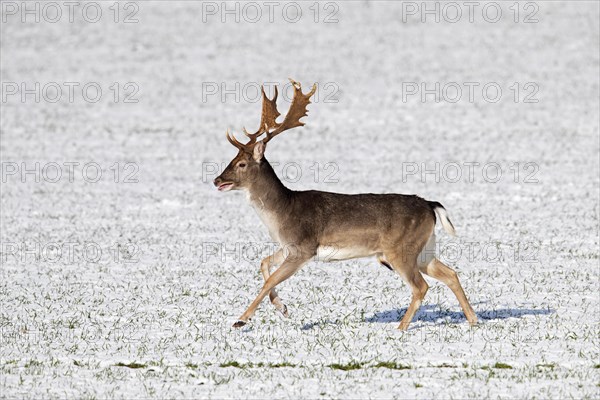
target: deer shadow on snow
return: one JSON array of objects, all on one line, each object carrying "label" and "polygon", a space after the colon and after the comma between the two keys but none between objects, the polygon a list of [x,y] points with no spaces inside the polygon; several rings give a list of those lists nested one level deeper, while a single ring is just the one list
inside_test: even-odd
[{"label": "deer shadow on snow", "polygon": [[[451,311],[443,310],[437,305],[422,305],[412,321],[412,323],[420,321],[425,322],[444,324],[458,324],[466,322],[466,317],[462,311]],[[496,320],[502,320],[510,318],[519,318],[530,315],[547,315],[555,313],[554,309],[509,308],[508,308],[500,308],[495,309],[476,311],[479,323]],[[407,307],[402,308],[378,312],[369,317],[365,318],[363,322],[372,323],[396,323],[400,321],[406,312]],[[340,321],[324,320],[303,324],[301,330],[310,330],[317,326],[332,325],[336,325]],[[472,304],[477,305],[487,303],[485,302]],[[414,327],[411,329],[419,329],[419,327]]]},{"label": "deer shadow on snow", "polygon": [[[463,311],[449,311],[441,309],[436,305],[422,305],[413,320],[413,322],[422,321],[420,322],[449,323],[455,324],[467,322]],[[554,309],[509,308],[508,308],[500,308],[495,309],[475,311],[480,322],[491,320],[502,320],[510,318],[519,318],[529,315],[547,315],[555,313]],[[405,313],[407,308],[405,307],[398,309],[390,310],[374,313],[371,317],[365,318],[365,322],[372,323],[382,323],[399,322]]]}]

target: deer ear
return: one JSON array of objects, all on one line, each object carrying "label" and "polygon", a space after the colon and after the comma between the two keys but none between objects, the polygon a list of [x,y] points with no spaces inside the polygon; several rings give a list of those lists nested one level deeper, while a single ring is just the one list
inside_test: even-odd
[{"label": "deer ear", "polygon": [[259,161],[263,158],[265,147],[265,143],[262,141],[258,141],[254,147],[253,152],[253,157],[255,161]]}]

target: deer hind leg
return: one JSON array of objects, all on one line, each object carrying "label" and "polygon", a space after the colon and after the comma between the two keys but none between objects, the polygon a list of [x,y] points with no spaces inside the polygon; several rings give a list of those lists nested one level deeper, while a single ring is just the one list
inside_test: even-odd
[{"label": "deer hind leg", "polygon": [[446,284],[453,292],[458,300],[461,307],[469,323],[473,325],[477,323],[477,317],[470,304],[461,285],[456,272],[454,270],[435,258],[426,265],[419,266],[420,270],[427,275],[432,277]]},{"label": "deer hind leg", "polygon": [[235,328],[239,328],[245,325],[252,317],[265,296],[270,293],[275,286],[287,279],[296,273],[312,256],[306,257],[293,256],[285,259],[281,265],[267,280],[256,298],[233,326]]},{"label": "deer hind leg", "polygon": [[[265,282],[270,278],[270,272],[271,268],[275,265],[279,265],[283,262],[284,258],[282,249],[279,249],[278,251],[262,260],[260,268]],[[289,317],[287,306],[282,302],[275,289],[271,289],[269,293],[269,297],[271,302],[279,312],[281,312],[285,317]]]},{"label": "deer hind leg", "polygon": [[411,288],[412,292],[412,298],[408,308],[398,327],[401,330],[406,330],[420,306],[428,290],[428,286],[421,274],[417,265],[416,256],[403,255],[395,252],[391,254],[386,254],[385,259],[390,263],[392,267],[403,279]]}]

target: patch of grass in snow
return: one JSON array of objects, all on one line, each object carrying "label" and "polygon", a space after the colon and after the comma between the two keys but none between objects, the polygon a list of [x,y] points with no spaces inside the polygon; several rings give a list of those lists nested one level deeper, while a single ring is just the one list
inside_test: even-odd
[{"label": "patch of grass in snow", "polygon": [[147,366],[148,365],[144,364],[133,362],[127,364],[122,362],[120,362],[116,364],[113,366],[121,367],[125,367],[129,368],[134,369],[146,368]]},{"label": "patch of grass in snow", "polygon": [[271,368],[291,367],[296,367],[296,365],[291,363],[285,362],[281,362],[283,363],[270,363],[268,366]]},{"label": "patch of grass in snow", "polygon": [[43,364],[43,362],[35,360],[29,360],[29,361],[25,363],[24,367],[26,368],[37,367],[41,367]]},{"label": "patch of grass in snow", "polygon": [[395,362],[379,362],[372,367],[377,368],[384,368],[396,370],[402,370],[411,369],[412,367],[408,365],[399,364]]},{"label": "patch of grass in snow", "polygon": [[347,364],[337,364],[339,363],[330,364],[329,367],[333,369],[346,371],[353,370],[361,369],[364,364],[364,363],[351,362]]},{"label": "patch of grass in snow", "polygon": [[248,367],[248,364],[240,364],[239,362],[235,361],[229,361],[231,362],[221,363],[219,366],[223,368],[228,367],[232,367],[239,368],[243,369]]},{"label": "patch of grass in snow", "polygon": [[231,362],[222,363],[218,365],[223,368],[228,367],[233,367],[242,369],[251,368],[271,368],[292,367],[297,367],[297,365],[290,363],[286,362],[278,363],[266,363],[260,362],[256,364],[250,363],[240,363],[236,361],[229,361]]},{"label": "patch of grass in snow", "polygon": [[489,370],[492,368],[497,369],[512,369],[514,368],[510,365],[505,363],[500,362],[496,362],[493,366],[489,367],[490,366],[485,366],[480,369]]}]

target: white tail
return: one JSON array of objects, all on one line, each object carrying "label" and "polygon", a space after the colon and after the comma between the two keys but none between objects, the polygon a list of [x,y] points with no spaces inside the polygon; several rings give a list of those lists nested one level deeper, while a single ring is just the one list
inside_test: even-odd
[{"label": "white tail", "polygon": [[445,231],[452,236],[456,236],[456,232],[454,227],[448,216],[448,214],[445,208],[439,206],[434,208],[434,210],[438,216]]}]

